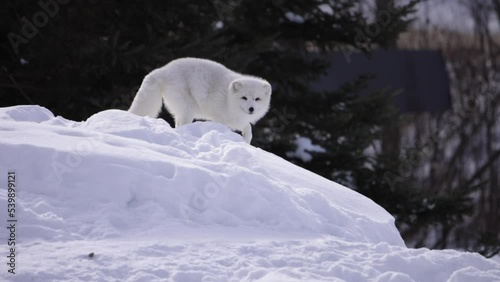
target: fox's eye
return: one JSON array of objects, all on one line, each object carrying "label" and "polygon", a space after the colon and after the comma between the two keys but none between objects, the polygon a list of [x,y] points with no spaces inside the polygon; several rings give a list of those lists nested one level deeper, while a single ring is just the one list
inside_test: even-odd
[{"label": "fox's eye", "polygon": [[243,97],[240,99],[247,100],[247,97]]},{"label": "fox's eye", "polygon": [[260,101],[261,99],[260,98],[256,98],[255,101]]}]

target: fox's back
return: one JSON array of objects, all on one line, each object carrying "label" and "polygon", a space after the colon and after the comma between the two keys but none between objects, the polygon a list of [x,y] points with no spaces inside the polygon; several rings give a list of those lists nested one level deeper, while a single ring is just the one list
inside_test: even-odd
[{"label": "fox's back", "polygon": [[190,58],[181,58],[183,59],[178,59],[171,62],[164,67],[165,75],[169,82],[177,82],[181,81],[185,83],[187,87],[202,88],[209,91],[227,87],[232,80],[237,76],[237,74],[223,65],[206,59]]}]

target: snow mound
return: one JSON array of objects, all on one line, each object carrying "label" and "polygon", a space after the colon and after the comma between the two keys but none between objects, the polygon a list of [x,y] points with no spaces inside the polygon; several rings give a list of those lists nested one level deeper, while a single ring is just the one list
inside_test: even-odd
[{"label": "snow mound", "polygon": [[[302,169],[264,151],[244,143],[241,137],[220,124],[210,123],[195,123],[176,130],[160,119],[143,118],[123,111],[113,110],[101,112],[82,122],[75,122],[53,117],[49,111],[42,107],[5,108],[0,113],[8,122],[2,123],[2,134],[4,157],[3,170],[17,169],[23,182],[21,204],[31,207],[20,211],[19,216],[30,223],[28,236],[35,238],[42,233],[57,235],[59,239],[91,238],[100,239],[117,236],[125,230],[132,231],[152,230],[174,224],[237,227],[251,227],[283,232],[311,232],[359,242],[388,242],[395,245],[403,245],[402,239],[394,226],[392,216],[370,200],[344,187]],[[52,210],[57,207],[62,210],[57,213]],[[44,200],[39,199],[39,194],[44,194]],[[24,224],[19,231],[24,233]]]},{"label": "snow mound", "polygon": [[[124,111],[110,110],[98,113],[81,123],[54,116],[49,110],[37,106],[0,107],[0,181],[7,184],[7,172],[16,172],[16,193],[17,245],[19,264],[18,273],[13,276],[4,271],[1,276],[18,281],[65,281],[70,280],[103,281],[116,279],[123,281],[352,281],[468,281],[473,277],[480,277],[484,281],[499,280],[498,264],[473,254],[407,249],[394,225],[393,217],[369,199],[347,188],[298,167],[276,156],[245,143],[241,136],[216,123],[200,122],[173,129],[164,120],[139,117]],[[0,186],[0,208],[7,207],[7,198],[4,186]],[[430,273],[426,276],[415,269],[415,263]],[[0,240],[6,242],[9,234],[0,231]],[[450,259],[446,272],[439,265]],[[0,213],[0,220],[7,222],[7,213]],[[87,255],[96,252],[95,258]]]}]

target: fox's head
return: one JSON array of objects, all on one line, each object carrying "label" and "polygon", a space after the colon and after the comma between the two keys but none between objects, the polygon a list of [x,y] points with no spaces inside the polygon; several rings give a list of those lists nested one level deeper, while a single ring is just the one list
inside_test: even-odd
[{"label": "fox's head", "polygon": [[255,120],[257,120],[266,114],[269,108],[272,89],[270,84],[266,81],[262,79],[250,77],[244,77],[232,81],[229,87],[229,96],[232,103],[238,107],[241,112],[250,116],[255,116]]}]

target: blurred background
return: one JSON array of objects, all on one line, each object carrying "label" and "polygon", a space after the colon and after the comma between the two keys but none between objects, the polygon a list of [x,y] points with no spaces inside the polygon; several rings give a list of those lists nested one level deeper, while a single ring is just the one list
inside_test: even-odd
[{"label": "blurred background", "polygon": [[[488,257],[500,253],[500,154],[499,89],[500,0],[423,0],[419,1],[369,0],[202,0],[164,1],[70,0],[2,0],[0,4],[0,107],[34,103],[46,107],[56,114],[72,120],[84,120],[97,112],[109,109],[127,109],[146,74],[176,58],[191,56],[215,60],[234,70],[263,77],[273,84],[272,106],[266,117],[255,125],[252,144],[353,189],[369,197],[393,214],[398,228],[409,247],[454,248],[479,252]],[[164,111],[160,116],[172,124],[170,115]]]}]

